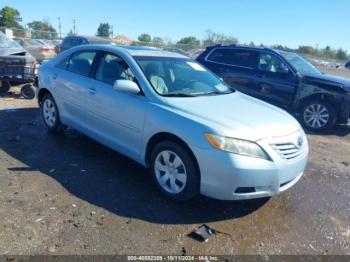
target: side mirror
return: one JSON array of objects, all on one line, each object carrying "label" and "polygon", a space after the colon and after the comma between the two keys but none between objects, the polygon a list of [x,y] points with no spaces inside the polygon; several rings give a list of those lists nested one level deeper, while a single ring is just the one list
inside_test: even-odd
[{"label": "side mirror", "polygon": [[129,80],[116,80],[114,83],[114,89],[117,91],[129,93],[133,94],[137,94],[140,93],[140,89],[138,85],[134,82]]}]

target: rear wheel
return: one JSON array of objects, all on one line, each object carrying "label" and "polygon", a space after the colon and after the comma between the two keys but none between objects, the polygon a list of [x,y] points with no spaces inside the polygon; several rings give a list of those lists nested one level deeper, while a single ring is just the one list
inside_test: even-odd
[{"label": "rear wheel", "polygon": [[181,145],[175,142],[169,141],[165,141],[156,145],[151,154],[151,172],[155,182],[163,194],[172,199],[179,201],[187,201],[199,194],[199,172],[196,167],[195,161],[188,151]]},{"label": "rear wheel", "polygon": [[306,102],[301,108],[300,112],[300,116],[303,126],[308,129],[315,132],[320,132],[328,129],[334,126],[336,122],[337,118],[336,110],[333,105],[326,101],[320,99],[318,100],[311,100]]},{"label": "rear wheel", "polygon": [[57,133],[62,132],[64,128],[60,120],[58,109],[54,99],[53,98],[51,94],[48,93],[44,95],[44,96],[41,103],[41,111],[44,122],[45,125],[48,131],[52,133]]}]

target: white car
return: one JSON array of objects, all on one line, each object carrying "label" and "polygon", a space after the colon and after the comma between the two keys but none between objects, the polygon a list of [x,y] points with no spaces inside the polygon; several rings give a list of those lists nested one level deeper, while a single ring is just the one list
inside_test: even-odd
[{"label": "white car", "polygon": [[308,143],[303,130],[297,121],[285,111],[241,93],[226,85],[221,79],[193,60],[180,54],[145,48],[98,45],[86,45],[70,49],[42,65],[39,70],[39,81],[38,98],[44,122],[50,132],[61,132],[67,125],[77,130],[149,168],[159,189],[167,196],[180,201],[188,200],[199,194],[218,199],[227,200],[248,199],[273,196],[293,186],[302,176],[308,157]]}]

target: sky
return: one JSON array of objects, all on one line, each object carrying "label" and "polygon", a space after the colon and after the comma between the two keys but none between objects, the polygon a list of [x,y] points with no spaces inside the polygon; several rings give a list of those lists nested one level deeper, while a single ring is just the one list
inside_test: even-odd
[{"label": "sky", "polygon": [[303,45],[309,45],[314,47],[323,48],[328,45],[334,48],[342,48],[350,51],[350,0],[215,0],[93,0],[61,0],[57,1],[43,0],[0,0],[0,7],[8,5],[19,10],[25,24],[35,20],[48,19],[57,29],[58,25],[57,17],[61,17],[62,32],[67,33],[72,27],[72,21],[76,18],[76,26],[79,34],[94,35],[100,22],[108,22],[113,25],[115,34],[122,34],[134,40],[142,33],[148,33],[154,36],[164,37],[176,41],[185,36],[194,36],[201,39],[205,37],[205,31],[209,29],[213,31],[237,37],[241,43],[248,43],[252,41],[256,44],[262,43],[266,45],[280,44],[293,48]]}]

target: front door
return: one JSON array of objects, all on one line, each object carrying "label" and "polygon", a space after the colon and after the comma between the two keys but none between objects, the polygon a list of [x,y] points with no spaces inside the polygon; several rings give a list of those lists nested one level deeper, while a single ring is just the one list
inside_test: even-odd
[{"label": "front door", "polygon": [[130,67],[120,58],[113,54],[103,53],[99,60],[94,78],[89,87],[88,100],[88,112],[90,120],[90,125],[91,129],[96,135],[101,142],[130,157],[136,159],[140,156],[141,144],[145,114],[147,107],[147,99],[143,94],[138,95],[117,91],[113,87],[116,80],[127,80],[136,81]]},{"label": "front door", "polygon": [[259,97],[267,101],[282,107],[288,108],[291,104],[296,90],[297,84],[297,78],[293,74],[291,70],[286,63],[285,64],[282,60],[272,53],[261,51],[259,57],[258,70],[256,76],[257,88],[259,93]]}]

